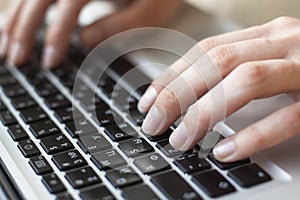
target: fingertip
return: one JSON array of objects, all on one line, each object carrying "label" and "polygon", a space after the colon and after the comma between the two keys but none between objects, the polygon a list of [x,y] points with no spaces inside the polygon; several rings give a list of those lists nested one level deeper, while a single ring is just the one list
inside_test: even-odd
[{"label": "fingertip", "polygon": [[42,56],[42,58],[41,65],[42,63],[42,68],[46,69],[50,69],[54,67],[55,66],[55,62],[57,62],[56,59],[57,61],[56,54],[57,52],[55,47],[53,46],[46,46],[44,49]]},{"label": "fingertip", "polygon": [[24,63],[26,59],[26,50],[24,45],[18,42],[14,42],[11,46],[9,52],[9,62],[13,65],[18,66]]},{"label": "fingertip", "polygon": [[231,138],[227,138],[223,140],[216,145],[213,150],[213,154],[216,159],[222,162],[231,162],[236,160],[236,158],[234,156],[235,153],[237,148],[236,149],[236,145],[233,139]]},{"label": "fingertip", "polygon": [[0,45],[0,57],[2,57],[2,58],[6,56],[8,50],[9,40],[8,34],[3,32],[1,36]]},{"label": "fingertip", "polygon": [[141,98],[138,104],[138,110],[143,113],[147,112],[148,111],[150,107],[154,102],[157,97],[158,93],[157,93],[156,89],[150,86],[145,93]]}]

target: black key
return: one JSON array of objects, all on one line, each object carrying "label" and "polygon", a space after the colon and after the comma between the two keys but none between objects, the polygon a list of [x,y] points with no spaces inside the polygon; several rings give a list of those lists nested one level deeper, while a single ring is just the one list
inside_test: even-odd
[{"label": "black key", "polygon": [[35,100],[27,94],[24,95],[12,98],[12,100],[11,98],[12,104],[15,108],[15,109],[19,110],[25,108],[35,106],[36,104]]},{"label": "black key", "polygon": [[21,126],[22,125],[16,124],[14,125],[10,125],[8,128],[8,132],[14,141],[18,141],[23,140],[28,138],[28,136],[26,132]]},{"label": "black key", "polygon": [[141,177],[130,167],[126,166],[121,168],[120,168],[109,171],[106,174],[107,179],[109,180],[114,187],[119,188],[120,188],[135,184],[143,182],[142,181]]},{"label": "black key", "polygon": [[109,150],[93,154],[91,158],[91,159],[100,170],[107,170],[123,166],[127,164],[123,157],[115,150],[113,149],[111,149]]},{"label": "black key", "polygon": [[246,188],[249,187],[266,182],[271,180],[271,179],[270,175],[266,173],[263,169],[256,164],[253,163],[253,164],[243,166],[229,171],[228,175],[241,186]]},{"label": "black key", "polygon": [[26,93],[26,91],[18,82],[17,84],[11,85],[10,85],[3,87],[3,92],[9,97],[14,97],[22,95]]},{"label": "black key", "polygon": [[122,192],[123,197],[127,200],[142,200],[140,199],[149,200],[158,200],[159,198],[148,186],[140,184],[141,185],[137,185],[133,186],[123,189],[123,194]]},{"label": "black key", "polygon": [[61,94],[56,94],[54,95],[53,95],[45,97],[45,102],[48,107],[52,109],[63,107],[71,106],[71,104],[69,100]]},{"label": "black key", "polygon": [[90,134],[82,136],[80,136],[78,143],[85,153],[92,153],[101,151],[106,149],[110,149],[111,147],[111,145],[102,134],[98,133],[93,133],[95,134]]},{"label": "black key", "polygon": [[40,96],[44,97],[57,94],[59,92],[58,89],[57,89],[47,80],[46,80],[41,83],[36,85],[36,88],[35,88],[37,92]]},{"label": "black key", "polygon": [[244,164],[250,163],[250,159],[248,158],[243,160],[232,162],[227,163],[221,162],[215,159],[215,158],[211,152],[208,156],[209,159],[218,167],[223,170],[225,170],[239,166],[240,166]]},{"label": "black key", "polygon": [[42,175],[50,173],[53,171],[51,166],[49,164],[47,160],[42,156],[36,156],[38,157],[34,157],[30,158],[29,163],[34,170],[37,175]]},{"label": "black key", "polygon": [[98,187],[84,191],[80,193],[80,198],[82,198],[82,200],[115,200],[115,198],[109,190],[104,186],[100,186]]},{"label": "black key", "polygon": [[0,86],[4,87],[2,86],[12,85],[18,82],[16,80],[12,75],[8,74],[4,74],[6,75],[1,75],[0,78]]},{"label": "black key", "polygon": [[73,188],[77,189],[100,183],[101,183],[101,180],[91,167],[85,167],[80,169],[79,169],[66,173],[65,178],[69,181]]},{"label": "black key", "polygon": [[145,174],[150,174],[165,170],[170,168],[170,165],[157,153],[153,153],[142,157],[140,157],[134,160],[134,164]]},{"label": "black key", "polygon": [[63,123],[74,120],[75,119],[80,119],[84,118],[83,116],[78,110],[71,106],[72,107],[66,107],[55,109],[55,114],[56,118],[60,121],[59,122]]},{"label": "black key", "polygon": [[86,165],[87,163],[81,154],[76,150],[71,150],[69,151],[57,154],[52,157],[52,161],[55,163],[59,170],[64,171],[71,169],[73,169]]},{"label": "black key", "polygon": [[235,191],[235,189],[229,181],[225,179],[222,175],[215,170],[213,170],[211,171],[199,174],[194,175],[192,179],[205,193],[211,197],[218,197],[226,194],[231,193]]},{"label": "black key", "polygon": [[71,121],[66,123],[66,129],[73,138],[76,137],[80,136],[78,135],[83,135],[81,136],[91,133],[96,133],[99,131],[86,119],[76,119],[78,120]]},{"label": "black key", "polygon": [[58,135],[49,136],[49,137],[43,139],[42,138],[40,143],[43,148],[47,154],[54,154],[60,152],[61,152],[74,148],[73,144],[70,142],[66,136],[62,134],[58,134]]},{"label": "black key", "polygon": [[145,118],[145,114],[144,113],[140,113],[137,109],[132,109],[134,110],[129,110],[129,113],[127,115],[128,117],[135,125],[140,126],[141,126]]},{"label": "black key", "polygon": [[175,160],[174,163],[177,167],[185,173],[191,174],[192,173],[201,171],[212,168],[211,167],[210,164],[203,158],[199,158],[196,152],[191,154],[188,154],[180,157]]},{"label": "black key", "polygon": [[20,115],[26,124],[27,123],[31,123],[35,121],[42,120],[40,119],[45,119],[47,116],[45,112],[43,111],[41,107],[37,106],[34,107],[26,108],[25,108],[21,110],[20,111],[21,114]]},{"label": "black key", "polygon": [[108,109],[98,110],[96,110],[96,116],[94,116],[94,119],[99,125],[104,126],[108,125],[109,124],[117,123],[117,124],[122,122],[123,121],[121,117],[116,113],[114,112],[109,108]]},{"label": "black key", "polygon": [[62,182],[61,181],[56,174],[49,174],[51,175],[47,175],[43,176],[42,181],[42,182],[51,194],[54,194],[59,193],[65,191],[66,191],[66,189]]},{"label": "black key", "polygon": [[0,114],[0,119],[2,123],[6,126],[14,124],[18,123],[17,122],[15,118],[9,110],[4,110],[6,111],[1,111]]},{"label": "black key", "polygon": [[7,109],[4,103],[0,100],[0,111],[6,110]]},{"label": "black key", "polygon": [[183,178],[178,175],[175,171],[172,171],[161,174],[152,177],[151,180],[165,196],[169,199],[187,199],[191,200],[202,199],[191,187],[191,186],[187,184]]},{"label": "black key", "polygon": [[30,129],[34,136],[39,139],[44,137],[56,134],[61,132],[59,128],[57,126],[51,119],[47,118],[30,124]]},{"label": "black key", "polygon": [[173,131],[173,129],[169,128],[169,129],[160,135],[154,136],[152,136],[145,134],[148,139],[153,142],[158,142],[156,141],[164,140],[168,139],[171,134]]},{"label": "black key", "polygon": [[33,140],[23,140],[18,143],[18,147],[24,156],[25,157],[27,158],[35,156],[40,155],[40,152],[36,146],[32,141]]},{"label": "black key", "polygon": [[133,157],[142,156],[149,152],[153,151],[153,148],[145,139],[141,138],[133,138],[119,143],[118,147],[129,157]]},{"label": "black key", "polygon": [[215,131],[211,131],[207,133],[204,138],[201,139],[198,143],[196,147],[198,146],[199,148],[199,154],[204,157],[207,157],[208,154],[211,153],[215,145],[219,142],[224,139],[224,135],[223,137],[219,132]]},{"label": "black key", "polygon": [[61,193],[63,194],[59,194],[57,195],[55,200],[74,200],[72,196],[68,193]]},{"label": "black key", "polygon": [[87,100],[85,99],[80,101],[80,102],[83,106],[88,112],[95,112],[97,110],[109,109],[108,103],[107,105],[103,100],[102,100],[98,97],[94,96],[96,97],[92,97],[92,99]]},{"label": "black key", "polygon": [[117,125],[118,124],[113,124],[106,126],[105,127],[105,133],[110,137],[112,141],[117,142],[128,139],[133,137],[137,137],[138,134],[137,133],[130,125],[125,122],[122,123]]},{"label": "black key", "polygon": [[158,141],[156,146],[160,149],[160,152],[161,150],[163,154],[164,153],[167,157],[172,158],[186,154],[192,153],[193,151],[192,149],[185,152],[177,150],[178,149],[175,149],[170,145],[168,140],[161,140],[163,141]]}]

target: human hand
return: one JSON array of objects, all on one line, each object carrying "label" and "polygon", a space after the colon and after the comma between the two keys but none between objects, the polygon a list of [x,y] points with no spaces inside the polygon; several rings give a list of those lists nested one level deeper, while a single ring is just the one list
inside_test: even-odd
[{"label": "human hand", "polygon": [[[261,120],[247,127],[217,144],[213,150],[214,156],[219,160],[225,162],[235,161],[249,156],[259,151],[277,144],[300,133],[300,60],[300,20],[288,17],[281,17],[266,24],[205,39],[197,44],[207,53],[198,56],[192,64],[186,62],[184,58],[180,59],[171,66],[153,82],[142,97],[138,105],[140,111],[148,113],[142,127],[143,131],[150,135],[157,135],[163,133],[184,111],[188,110],[181,123],[170,136],[170,144],[176,148],[183,151],[190,149],[211,129],[214,124],[233,113],[254,99],[263,98],[286,92],[294,98],[295,103],[278,110]],[[223,99],[212,99],[211,96],[214,91],[223,91]],[[192,48],[184,57],[193,57],[196,48]],[[214,65],[209,69],[207,60]],[[224,111],[224,115],[218,110]],[[213,89],[208,90],[209,86]]]},{"label": "human hand", "polygon": [[[122,31],[143,26],[160,26],[166,24],[176,12],[180,6],[182,0],[166,0],[162,1],[158,0],[138,0],[140,1],[127,0],[126,6],[118,11],[95,22],[81,29],[79,35],[81,45],[86,48],[93,48],[100,42],[109,37]],[[54,0],[18,0],[2,32],[0,47],[0,56],[7,56],[10,62],[16,65],[23,64],[30,57],[35,41],[35,34],[43,21],[45,13]],[[83,6],[87,4],[89,0],[58,0],[57,3],[57,14],[53,22],[48,28],[45,38],[45,45],[42,57],[42,66],[48,68],[58,65],[63,58],[68,48],[72,33],[77,24],[77,18]]]}]

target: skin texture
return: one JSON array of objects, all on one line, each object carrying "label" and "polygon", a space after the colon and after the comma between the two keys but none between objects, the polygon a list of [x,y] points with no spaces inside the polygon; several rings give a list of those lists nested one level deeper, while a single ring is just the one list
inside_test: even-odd
[{"label": "skin texture", "polygon": [[[190,57],[193,62],[188,62],[183,59],[177,61],[156,79],[150,86],[140,101],[138,106],[140,111],[148,113],[142,127],[144,132],[150,135],[158,135],[164,132],[184,111],[188,110],[183,120],[170,137],[170,144],[176,148],[183,151],[193,147],[215,123],[230,115],[254,99],[269,97],[277,94],[286,93],[295,99],[295,103],[276,111],[265,118],[245,128],[236,134],[221,141],[213,150],[215,157],[224,162],[235,161],[249,156],[257,152],[277,144],[294,136],[300,132],[300,104],[299,100],[300,78],[300,19],[288,17],[280,17],[268,23],[258,26],[205,39],[197,43],[206,54],[191,58],[196,48],[191,49],[185,57]],[[211,96],[214,91],[223,91],[223,99],[212,99]],[[218,110],[224,111],[224,115],[220,114]],[[213,66],[211,68],[205,67],[209,64]]]},{"label": "skin texture", "polygon": [[[126,0],[124,6],[116,12],[89,25],[81,29],[79,35],[81,45],[85,48],[91,49],[102,41],[111,36],[120,32],[130,29],[145,26],[161,26],[167,23],[174,16],[181,6],[182,0],[166,0],[162,1],[158,0]],[[10,62],[16,65],[21,65],[30,57],[35,40],[34,36],[43,21],[45,13],[54,0],[19,0],[16,4],[2,31],[2,35],[0,45],[0,56],[8,58]],[[45,45],[42,58],[42,67],[49,68],[59,65],[65,54],[69,45],[71,36],[77,24],[78,16],[83,6],[87,4],[90,0],[57,0],[57,14],[53,22],[47,29],[45,40]]]}]

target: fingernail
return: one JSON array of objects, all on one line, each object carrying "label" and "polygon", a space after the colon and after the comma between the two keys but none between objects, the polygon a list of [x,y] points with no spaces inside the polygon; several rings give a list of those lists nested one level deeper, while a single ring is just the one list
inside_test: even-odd
[{"label": "fingernail", "polygon": [[9,55],[9,62],[16,65],[17,64],[19,64],[22,60],[25,54],[25,51],[24,46],[17,42],[18,43],[13,43],[10,50]]},{"label": "fingernail", "polygon": [[144,121],[142,126],[142,130],[147,134],[152,135],[154,135],[159,132],[160,127],[163,121],[163,114],[161,110],[156,106],[155,106],[151,108]]},{"label": "fingernail", "polygon": [[186,144],[188,137],[187,129],[184,123],[181,123],[174,131],[171,135],[169,139],[171,145],[176,149],[184,151],[186,150],[185,144]]},{"label": "fingernail", "polygon": [[43,52],[42,59],[42,67],[46,69],[49,69],[53,67],[55,56],[56,51],[54,47],[52,46],[46,46]]},{"label": "fingernail", "polygon": [[213,152],[214,156],[219,160],[223,161],[227,158],[231,156],[235,151],[235,144],[233,140],[228,138],[221,141],[221,142],[214,147]]},{"label": "fingernail", "polygon": [[153,103],[155,100],[157,96],[157,91],[152,87],[150,87],[141,98],[138,104],[138,108],[140,112],[146,112]]},{"label": "fingernail", "polygon": [[8,48],[8,35],[6,33],[2,33],[0,45],[0,57],[4,57]]}]

